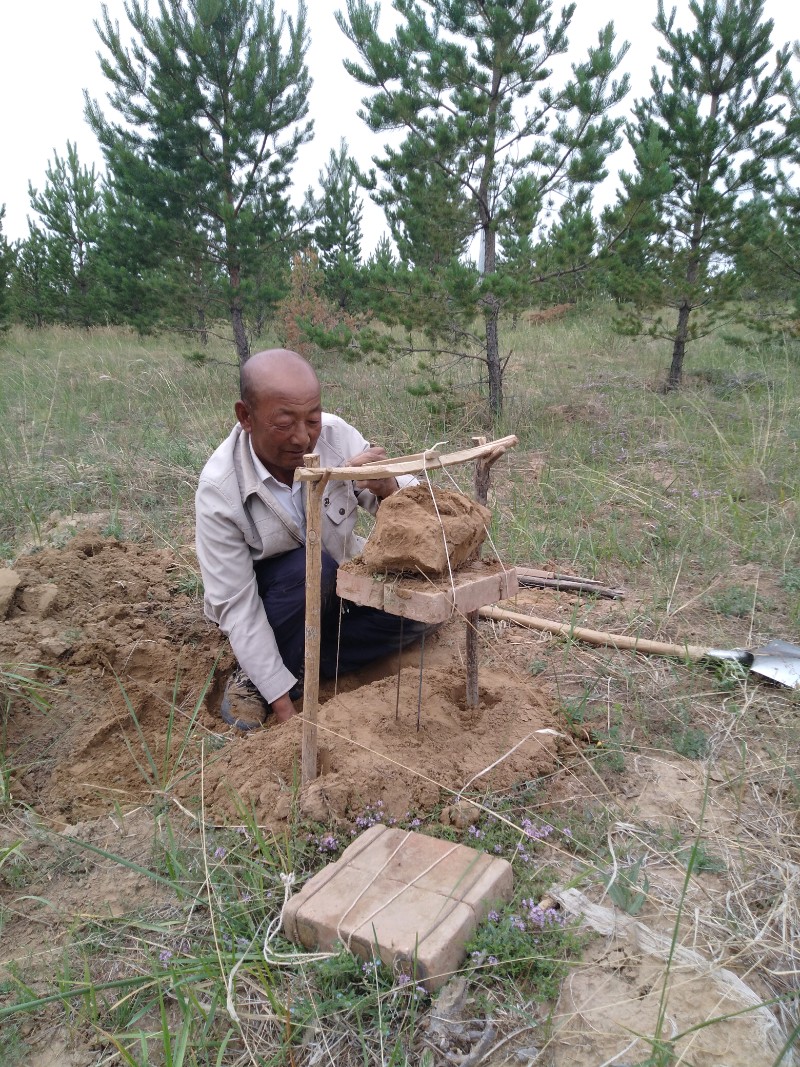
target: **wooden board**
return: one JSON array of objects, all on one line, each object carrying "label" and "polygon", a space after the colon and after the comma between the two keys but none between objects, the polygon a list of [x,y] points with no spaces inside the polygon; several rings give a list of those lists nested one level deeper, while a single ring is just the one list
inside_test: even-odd
[{"label": "wooden board", "polygon": [[337,575],[337,593],[342,598],[360,604],[375,607],[392,614],[428,623],[444,622],[454,613],[466,615],[480,608],[514,596],[519,588],[515,569],[496,561],[473,561],[454,573],[452,585],[449,577],[433,579],[371,574],[363,564],[356,559],[339,567]]}]

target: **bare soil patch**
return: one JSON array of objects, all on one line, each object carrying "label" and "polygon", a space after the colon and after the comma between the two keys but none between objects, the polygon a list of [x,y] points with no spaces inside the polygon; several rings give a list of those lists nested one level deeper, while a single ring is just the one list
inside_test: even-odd
[{"label": "bare soil patch", "polygon": [[[216,712],[233,657],[218,631],[204,619],[200,602],[178,591],[173,553],[84,531],[62,548],[50,548],[20,560],[15,570],[20,579],[6,619],[0,625],[0,661],[40,665],[30,672],[50,681],[43,712],[15,704],[7,726],[7,758],[15,769],[11,792],[57,826],[103,814],[118,805],[124,810],[151,798],[154,791],[168,791],[214,818],[233,818],[242,802],[266,825],[285,819],[297,774],[301,721],[243,736],[226,727]],[[458,790],[471,781],[477,788],[498,788],[545,773],[555,766],[556,748],[556,723],[553,702],[541,686],[484,668],[481,677],[482,707],[466,710],[461,649],[463,627],[453,624],[428,644],[421,696],[415,650],[405,653],[398,694],[395,659],[342,681],[336,696],[328,686],[320,713],[321,778],[301,803],[318,819],[343,818],[378,800],[395,813],[435,806],[444,790]],[[513,748],[514,753],[489,772],[484,769]],[[193,719],[197,725],[187,743],[183,740]]]},{"label": "bare soil patch", "polygon": [[[224,725],[216,710],[234,658],[216,628],[203,619],[201,601],[181,591],[182,570],[171,551],[82,531],[65,544],[22,557],[13,568],[19,578],[0,624],[0,663],[32,665],[28,673],[46,683],[42,710],[14,703],[6,723],[5,757],[12,769],[11,796],[29,807],[12,809],[0,835],[0,846],[25,840],[25,885],[8,885],[4,960],[44,965],[65,947],[80,923],[160,906],[161,887],[136,870],[76,846],[79,839],[147,868],[157,840],[152,798],[172,797],[210,821],[235,823],[243,804],[263,824],[278,829],[290,815],[298,780],[301,720],[242,736]],[[596,768],[579,775],[581,760],[561,707],[595,675],[600,658],[634,671],[643,661],[595,650],[567,650],[549,638],[486,624],[481,669],[481,707],[467,710],[464,697],[463,625],[455,619],[427,642],[421,692],[416,649],[404,652],[398,684],[396,656],[325,688],[320,713],[320,778],[297,798],[303,816],[321,823],[346,823],[378,800],[389,815],[429,811],[461,790],[489,792],[546,776],[552,809],[595,803],[617,808],[621,819],[608,830],[623,868],[634,855],[646,855],[650,891],[640,919],[667,941],[675,924],[685,870],[684,842],[702,822],[715,860],[731,865],[741,844],[752,848],[768,835],[745,803],[735,769],[718,759],[707,767],[663,751],[656,760],[639,751],[609,781],[602,745],[593,757]],[[547,1055],[556,1064],[623,1061],[635,1033],[652,1033],[663,981],[672,982],[666,1036],[736,1009],[714,988],[679,973],[673,983],[659,960],[614,937],[595,941],[563,990]],[[762,960],[721,942],[720,916],[724,916],[731,872],[710,870],[692,879],[679,938],[706,958],[740,970],[761,999],[768,1000],[771,990],[756,979]],[[744,1015],[742,1024],[719,1023],[692,1036],[686,1059],[701,1064],[773,1062],[769,1048]],[[579,615],[576,597],[530,590],[520,595],[520,606],[550,617]],[[592,623],[614,628],[625,606],[594,604]],[[669,676],[654,665],[651,715]],[[778,897],[758,924],[778,922]],[[611,672],[615,687],[626,685],[627,674]],[[609,906],[600,883],[591,896]],[[37,1052],[44,1064],[50,1052],[46,1041]],[[603,696],[611,710],[611,687]]]}]

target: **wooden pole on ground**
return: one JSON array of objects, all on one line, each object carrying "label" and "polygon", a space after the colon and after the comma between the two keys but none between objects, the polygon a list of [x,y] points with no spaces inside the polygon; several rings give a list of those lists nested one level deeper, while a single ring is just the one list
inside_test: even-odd
[{"label": "wooden pole on ground", "polygon": [[521,626],[599,646],[635,651],[643,654],[676,657],[691,661],[702,659],[712,651],[707,647],[687,644],[683,645],[662,642],[626,635],[620,635],[557,622],[508,610],[494,606],[488,606],[478,609],[481,616],[499,621],[511,622]]},{"label": "wooden pole on ground", "polygon": [[[303,725],[301,759],[301,782],[304,787],[317,777],[317,730],[321,629],[321,591],[322,557],[321,531],[322,519],[322,499],[328,478],[321,477],[316,480],[307,482],[306,503],[306,597],[305,620],[305,651],[303,709]],[[320,460],[318,455],[309,454],[304,457],[305,468],[318,468]]]},{"label": "wooden pole on ground", "polygon": [[[478,678],[478,646],[477,639],[478,611],[467,613],[466,620],[466,706],[470,708],[477,708],[479,703]],[[483,458],[476,460],[474,476],[474,487],[475,497],[478,503],[486,505],[488,498],[489,475],[490,465]],[[486,438],[482,436],[475,436],[471,439],[476,447],[486,445]]]}]

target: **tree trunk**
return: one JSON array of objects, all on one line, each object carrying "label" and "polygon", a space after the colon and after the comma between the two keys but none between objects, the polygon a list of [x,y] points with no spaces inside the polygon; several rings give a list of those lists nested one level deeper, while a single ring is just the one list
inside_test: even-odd
[{"label": "tree trunk", "polygon": [[502,414],[503,404],[503,394],[502,371],[499,352],[499,342],[498,329],[499,307],[496,297],[487,301],[488,306],[485,313],[486,331],[486,358],[488,374],[489,396],[489,406],[492,417],[496,419]]},{"label": "tree trunk", "polygon": [[199,306],[196,308],[197,314],[198,327],[197,329],[199,341],[204,346],[208,345],[209,338],[206,320],[205,310],[203,306]]},{"label": "tree trunk", "polygon": [[[486,278],[496,272],[496,231],[492,223],[492,213],[490,208],[492,183],[496,168],[497,111],[502,77],[500,64],[494,63],[491,92],[487,120],[487,135],[484,161],[478,195],[478,206],[484,241],[484,254],[483,273]],[[502,413],[503,399],[502,367],[499,350],[499,328],[500,302],[495,295],[488,295],[483,298],[484,307],[486,342],[485,354],[488,376],[490,414],[495,421]]]},{"label": "tree trunk", "polygon": [[690,314],[692,309],[689,301],[685,300],[680,304],[677,327],[674,340],[672,360],[666,385],[667,391],[677,390],[682,382],[683,366]]},{"label": "tree trunk", "polygon": [[[500,304],[496,296],[488,295],[483,299],[484,307],[486,343],[485,355],[488,375],[489,397],[489,407],[492,418],[496,419],[502,414],[503,404],[503,394],[502,371],[499,348],[499,326]],[[490,276],[496,271],[496,234],[487,217],[484,227],[484,276]]]},{"label": "tree trunk", "polygon": [[250,350],[244,325],[240,289],[240,271],[238,266],[230,265],[229,270],[229,279],[231,290],[230,312],[235,345],[240,366],[246,362],[250,355]]},{"label": "tree trunk", "polygon": [[[677,324],[673,347],[672,360],[666,384],[666,391],[676,391],[682,383],[683,365],[688,334],[689,319],[693,308],[692,300],[694,296],[693,289],[700,275],[701,265],[708,260],[708,253],[702,251],[702,237],[705,214],[702,206],[702,200],[698,199],[695,209],[690,240],[690,255],[686,275],[690,295],[685,296],[680,304]],[[710,119],[715,119],[718,113],[720,98],[719,93],[713,93],[710,102]],[[698,189],[701,194],[708,181],[709,167],[707,163],[698,182]]]}]

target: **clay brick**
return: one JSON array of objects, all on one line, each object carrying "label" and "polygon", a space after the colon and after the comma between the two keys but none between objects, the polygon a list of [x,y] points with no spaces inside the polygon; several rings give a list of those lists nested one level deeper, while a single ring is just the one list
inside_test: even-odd
[{"label": "clay brick", "polygon": [[512,897],[512,869],[508,862],[462,845],[378,824],[363,833],[345,851],[340,859],[321,870],[289,901],[284,914],[284,930],[288,938],[310,949],[332,950],[339,941],[366,961],[377,954],[384,963],[413,975],[431,991],[438,989],[465,961],[465,945],[493,905]]}]

